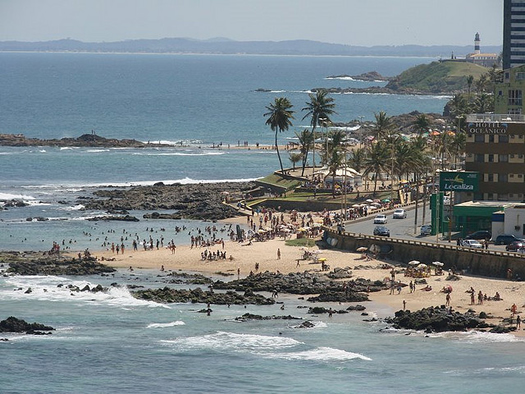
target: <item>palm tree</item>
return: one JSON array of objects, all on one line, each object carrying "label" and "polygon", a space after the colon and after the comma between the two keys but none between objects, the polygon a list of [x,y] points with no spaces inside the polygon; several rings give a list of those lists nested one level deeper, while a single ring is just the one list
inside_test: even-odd
[{"label": "palm tree", "polygon": [[391,159],[390,149],[384,141],[379,141],[370,145],[368,149],[367,154],[364,165],[364,171],[363,175],[367,176],[374,173],[374,195],[376,194],[377,188],[377,182],[382,173],[388,171],[390,159]]},{"label": "palm tree", "polygon": [[374,113],[375,118],[376,122],[375,126],[372,132],[373,132],[375,139],[378,140],[384,137],[390,133],[393,127],[393,123],[392,122],[391,117],[387,116],[386,112],[381,111],[378,113]]},{"label": "palm tree", "polygon": [[483,93],[479,95],[478,95],[474,101],[473,105],[474,107],[474,112],[482,114],[483,113],[493,112],[494,110],[494,96],[486,94],[487,93]]},{"label": "palm tree", "polygon": [[[334,107],[335,107],[334,99],[328,96],[328,91],[321,89],[314,94],[309,94],[310,101],[306,103],[306,107],[302,108],[302,111],[308,111],[302,119],[309,117],[311,118],[310,123],[312,129],[313,143],[312,147],[313,157],[313,171],[315,171],[315,128],[327,122],[331,122],[330,116],[335,113]],[[316,194],[316,190],[314,187],[314,198]]]},{"label": "palm tree", "polygon": [[303,156],[302,153],[299,153],[289,152],[289,160],[292,162],[293,168],[294,171],[297,163],[301,161]]},{"label": "palm tree", "polygon": [[270,126],[271,130],[275,132],[275,144],[282,174],[284,171],[280,154],[279,150],[277,137],[277,133],[285,131],[292,125],[291,119],[294,119],[293,115],[294,111],[290,110],[293,106],[287,98],[275,98],[274,102],[267,106],[266,108],[269,112],[265,113],[263,116],[268,117],[265,124]]},{"label": "palm tree", "polygon": [[412,125],[418,132],[420,136],[424,133],[429,131],[428,130],[431,126],[431,124],[430,120],[426,114],[419,114]]},{"label": "palm tree", "polygon": [[470,97],[472,85],[474,81],[474,77],[472,75],[468,75],[467,78],[468,95],[470,99]]},{"label": "palm tree", "polygon": [[337,130],[330,133],[330,139],[327,140],[326,148],[323,153],[324,162],[328,168],[329,172],[332,176],[332,194],[335,198],[335,179],[337,171],[343,164],[345,151],[344,146],[344,140],[346,136],[345,132],[341,130]]},{"label": "palm tree", "polygon": [[304,173],[308,157],[309,152],[313,145],[313,133],[307,129],[303,129],[300,133],[295,133],[299,141],[300,148],[300,152],[302,156],[302,171],[301,176],[304,176]]},{"label": "palm tree", "polygon": [[366,149],[364,148],[357,148],[352,150],[351,154],[348,161],[349,166],[351,167],[358,172],[361,172],[364,167],[365,160],[366,156]]}]

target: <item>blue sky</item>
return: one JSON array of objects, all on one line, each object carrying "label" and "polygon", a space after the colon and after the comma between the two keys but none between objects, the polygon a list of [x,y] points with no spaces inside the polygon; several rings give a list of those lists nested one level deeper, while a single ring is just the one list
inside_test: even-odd
[{"label": "blue sky", "polygon": [[502,26],[503,0],[259,0],[0,0],[0,41],[16,40],[21,41],[43,41],[68,38],[89,42],[114,41],[144,38],[185,37],[199,39],[223,37],[241,41],[277,41],[297,39],[306,39],[325,42],[362,46],[415,44],[422,45],[471,45],[476,31],[481,34],[482,45],[502,45]]}]

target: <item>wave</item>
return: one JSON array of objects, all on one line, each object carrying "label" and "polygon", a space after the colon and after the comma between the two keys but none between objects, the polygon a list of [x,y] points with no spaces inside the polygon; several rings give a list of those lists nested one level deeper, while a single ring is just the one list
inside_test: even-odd
[{"label": "wave", "polygon": [[477,331],[470,331],[466,332],[447,332],[427,335],[430,337],[444,338],[448,339],[452,339],[473,344],[480,343],[498,343],[521,342],[525,342],[525,339],[521,337],[517,337],[512,334],[501,334],[487,332]]},{"label": "wave", "polygon": [[228,332],[216,332],[218,333],[208,335],[180,338],[172,340],[166,340],[162,342],[176,347],[181,350],[217,350],[222,351],[226,350],[243,351],[251,351],[276,350],[290,348],[302,343],[291,338],[249,334],[240,334]]},{"label": "wave", "polygon": [[182,321],[173,321],[175,322],[163,323],[154,323],[148,324],[147,328],[164,328],[178,326],[184,325],[186,324]]},{"label": "wave", "polygon": [[[168,306],[150,301],[140,300],[132,296],[129,290],[125,287],[109,287],[106,291],[93,293],[88,291],[80,292],[72,291],[67,285],[75,286],[81,289],[87,285],[91,288],[98,286],[86,280],[75,280],[58,276],[14,276],[6,278],[5,283],[11,287],[7,290],[0,291],[0,300],[13,299],[35,299],[44,301],[59,302],[78,302],[83,303],[87,302],[124,308],[135,307],[162,307],[170,309]],[[31,293],[26,294],[27,288],[31,288]],[[13,290],[13,288],[18,289],[22,290]]]},{"label": "wave", "polygon": [[349,352],[344,350],[325,347],[318,347],[318,348],[310,350],[296,352],[278,353],[266,354],[266,357],[290,360],[322,361],[344,361],[356,359],[359,359],[367,361],[371,361],[372,359],[358,353]]},{"label": "wave", "polygon": [[34,200],[35,198],[31,196],[20,194],[14,194],[4,193],[0,193],[0,201],[7,200]]},{"label": "wave", "polygon": [[200,151],[198,152],[161,152],[157,153],[151,152],[139,152],[133,153],[133,155],[142,156],[204,156],[223,155],[227,153],[223,151]]}]

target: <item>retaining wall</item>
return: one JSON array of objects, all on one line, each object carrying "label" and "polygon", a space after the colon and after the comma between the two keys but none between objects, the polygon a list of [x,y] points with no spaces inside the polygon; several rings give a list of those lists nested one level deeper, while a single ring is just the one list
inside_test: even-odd
[{"label": "retaining wall", "polygon": [[508,269],[512,270],[513,279],[525,280],[525,254],[521,254],[460,247],[454,244],[439,244],[410,240],[396,239],[345,232],[339,234],[331,228],[324,228],[323,240],[328,244],[333,244],[331,247],[355,252],[358,247],[370,247],[375,244],[384,251],[379,256],[405,264],[412,260],[417,260],[427,264],[437,261],[444,263],[444,270],[452,269],[475,275],[479,275],[493,277],[506,278]]}]

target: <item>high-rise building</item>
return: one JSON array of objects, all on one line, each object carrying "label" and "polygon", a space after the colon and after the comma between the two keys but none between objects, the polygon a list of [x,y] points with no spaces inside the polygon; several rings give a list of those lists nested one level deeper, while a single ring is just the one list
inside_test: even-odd
[{"label": "high-rise building", "polygon": [[507,69],[524,64],[525,64],[525,0],[504,0],[504,15],[503,50],[503,69]]}]

